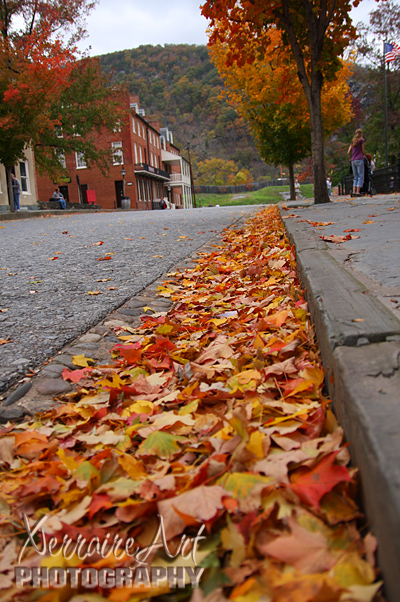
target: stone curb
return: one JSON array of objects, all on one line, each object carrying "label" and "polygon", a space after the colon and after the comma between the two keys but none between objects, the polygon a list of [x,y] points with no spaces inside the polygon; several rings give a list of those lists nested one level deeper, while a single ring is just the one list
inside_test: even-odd
[{"label": "stone curb", "polygon": [[[354,464],[359,468],[362,494],[367,517],[378,540],[378,558],[385,582],[385,593],[389,602],[398,602],[400,598],[400,581],[398,575],[400,563],[400,417],[398,410],[400,383],[400,323],[392,313],[328,253],[327,246],[314,233],[292,218],[283,219],[290,241],[295,245],[299,277],[305,289],[310,312],[316,331],[326,375],[326,384],[340,423],[350,444],[350,450]],[[287,211],[280,206],[281,215]]]},{"label": "stone curb", "polygon": [[92,210],[78,209],[67,209],[65,210],[22,210],[19,212],[0,212],[0,221],[5,221],[26,219],[31,218],[43,217],[49,215],[62,215],[75,214],[98,213],[108,211],[101,209]]}]

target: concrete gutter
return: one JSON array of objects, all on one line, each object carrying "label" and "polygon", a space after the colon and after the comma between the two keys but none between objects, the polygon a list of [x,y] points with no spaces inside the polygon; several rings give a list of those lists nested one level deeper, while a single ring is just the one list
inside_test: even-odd
[{"label": "concrete gutter", "polygon": [[[293,210],[298,213],[302,203],[280,203],[280,210],[290,240],[295,245],[300,279],[305,290],[320,347],[323,364],[326,371],[326,384],[340,423],[344,429],[354,464],[359,468],[362,493],[366,513],[372,529],[378,540],[378,558],[385,582],[385,593],[389,602],[398,602],[400,598],[400,443],[400,320],[346,268],[332,256],[326,242],[319,237],[319,232],[303,219],[315,221],[320,218],[318,206],[300,210],[300,219],[284,217]],[[330,212],[333,217],[343,211],[353,211],[353,207],[343,205],[343,209],[332,203],[332,207],[325,207],[324,219]],[[355,207],[354,215],[358,212],[362,220],[361,207]],[[385,228],[381,234],[385,241]],[[393,196],[387,202],[393,203]]]}]

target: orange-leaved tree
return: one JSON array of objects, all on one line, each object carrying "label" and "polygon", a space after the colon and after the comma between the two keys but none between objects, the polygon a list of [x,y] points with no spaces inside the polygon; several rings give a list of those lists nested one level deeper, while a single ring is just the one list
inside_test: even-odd
[{"label": "orange-leaved tree", "polygon": [[[275,51],[282,43],[280,30],[274,28],[261,33],[257,40],[250,37],[246,44],[256,50],[255,46],[263,48],[263,55],[256,57],[254,61],[240,65],[228,61],[230,49],[228,40],[223,41],[223,31],[212,47],[211,56],[225,84],[225,95],[241,116],[249,122],[261,155],[267,163],[286,165],[289,169],[291,198],[295,199],[294,176],[294,164],[309,156],[311,149],[310,120],[307,102],[297,75],[297,65],[288,53]],[[351,98],[347,81],[350,73],[350,63],[343,62],[334,79],[323,86],[321,108],[322,112],[324,136],[328,135],[351,119]]]},{"label": "orange-leaved tree", "polygon": [[10,204],[13,211],[13,198],[11,190],[11,171],[16,162],[23,157],[25,149],[36,141],[46,130],[55,128],[57,124],[49,109],[71,83],[70,77],[77,55],[76,42],[84,35],[83,18],[94,6],[95,2],[91,0],[43,0],[39,1],[23,0],[3,0],[0,4],[0,163],[4,164],[8,174]]},{"label": "orange-leaved tree", "polygon": [[202,8],[203,15],[210,19],[210,44],[212,45],[219,39],[228,40],[229,44],[228,62],[242,64],[253,60],[258,52],[263,53],[262,44],[259,49],[247,46],[249,36],[257,40],[262,32],[277,28],[282,34],[281,46],[276,49],[276,53],[290,51],[297,67],[297,74],[309,106],[311,131],[311,143],[316,203],[329,202],[326,184],[324,157],[324,140],[322,120],[321,93],[324,82],[329,82],[333,80],[341,65],[340,58],[349,44],[356,36],[356,29],[350,20],[350,10],[359,4],[361,0],[276,0],[269,2],[262,0],[206,0]]}]

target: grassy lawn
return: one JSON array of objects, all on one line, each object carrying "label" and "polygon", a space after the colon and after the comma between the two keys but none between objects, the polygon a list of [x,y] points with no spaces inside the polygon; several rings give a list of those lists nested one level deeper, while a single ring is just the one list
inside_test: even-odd
[{"label": "grassy lawn", "polygon": [[[221,206],[241,205],[264,204],[274,204],[284,200],[279,192],[289,192],[289,186],[277,186],[273,187],[267,187],[260,190],[247,193],[223,194],[214,194],[196,193],[196,202],[197,206],[207,207],[211,202],[214,207],[217,203]],[[313,198],[313,184],[301,185],[301,193],[304,198]]]}]

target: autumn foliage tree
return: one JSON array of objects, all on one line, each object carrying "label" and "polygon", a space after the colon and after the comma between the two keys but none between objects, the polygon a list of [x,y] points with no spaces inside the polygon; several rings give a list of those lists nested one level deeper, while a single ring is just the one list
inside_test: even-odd
[{"label": "autumn foliage tree", "polygon": [[362,125],[369,152],[373,153],[377,167],[383,166],[385,157],[385,140],[382,134],[385,122],[384,111],[385,102],[384,97],[384,71],[386,67],[387,93],[388,141],[388,157],[391,164],[396,161],[400,142],[400,61],[399,57],[385,66],[383,62],[383,45],[385,41],[398,43],[400,26],[400,6],[396,0],[386,0],[370,13],[368,24],[358,23],[359,37],[356,44],[360,61],[363,65],[358,71],[357,83],[364,111],[364,121]]},{"label": "autumn foliage tree", "polygon": [[63,165],[65,156],[72,152],[80,153],[85,157],[85,161],[88,166],[95,164],[106,176],[112,157],[111,149],[98,148],[97,135],[104,128],[110,131],[120,128],[123,121],[127,119],[127,110],[121,101],[122,97],[128,94],[122,86],[110,86],[110,76],[101,74],[99,61],[92,59],[82,59],[74,64],[60,94],[49,107],[48,112],[50,120],[49,126],[43,130],[34,142],[35,160],[40,172],[51,174],[54,180],[61,181],[62,176],[68,175]]},{"label": "autumn foliage tree", "polygon": [[234,161],[214,158],[203,161],[196,162],[195,167],[196,176],[195,177],[196,183],[200,185],[214,185],[218,186],[244,184],[251,183],[253,179],[248,169],[243,169],[239,170],[238,167]]},{"label": "autumn foliage tree", "polygon": [[87,67],[76,68],[77,52],[76,43],[84,34],[84,18],[96,3],[90,0],[45,0],[38,2],[27,0],[1,0],[0,10],[0,162],[5,165],[8,177],[10,205],[13,211],[13,197],[11,187],[11,171],[16,162],[22,158],[27,147],[38,145],[42,147],[48,142],[49,132],[53,132],[60,127],[60,111],[54,110],[57,104],[62,109],[62,96],[71,85],[88,73]]},{"label": "autumn foliage tree", "polygon": [[206,0],[202,9],[203,15],[210,19],[210,46],[214,45],[218,40],[227,41],[229,45],[228,64],[236,63],[240,65],[253,61],[258,54],[262,55],[264,48],[257,45],[253,46],[247,43],[250,37],[257,41],[262,34],[276,28],[281,34],[281,42],[275,52],[284,54],[289,49],[297,68],[297,74],[307,101],[310,115],[311,143],[316,203],[324,203],[329,201],[326,185],[324,158],[324,139],[321,95],[324,82],[332,82],[341,67],[340,58],[349,44],[356,36],[356,29],[352,23],[349,14],[352,7],[358,5],[360,0],[282,0],[268,3],[263,0],[254,0],[250,2],[243,0]]},{"label": "autumn foliage tree", "polygon": [[[310,118],[307,103],[297,76],[297,66],[287,53],[277,53],[275,49],[281,45],[281,33],[273,28],[270,32],[264,32],[257,41],[257,45],[262,44],[264,50],[262,58],[256,58],[253,62],[240,65],[228,62],[229,46],[227,42],[218,41],[213,45],[211,55],[225,84],[226,95],[241,116],[249,122],[261,155],[265,161],[276,165],[283,164],[289,168],[291,198],[295,199],[294,178],[294,165],[309,155],[311,151]],[[350,65],[343,62],[334,80],[322,88],[322,111],[324,136],[328,135],[351,119],[351,98],[347,81],[350,73]],[[255,41],[250,38],[247,44],[255,46]]]}]

